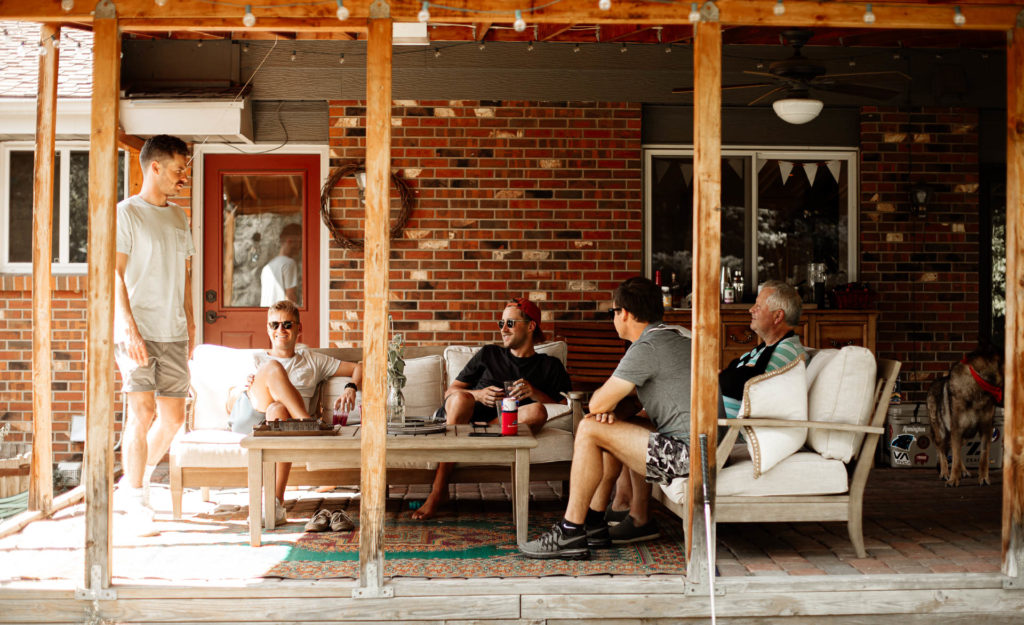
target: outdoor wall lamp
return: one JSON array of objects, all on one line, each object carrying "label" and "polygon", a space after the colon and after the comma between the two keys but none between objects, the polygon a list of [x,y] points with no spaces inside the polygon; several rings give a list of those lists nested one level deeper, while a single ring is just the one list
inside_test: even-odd
[{"label": "outdoor wall lamp", "polygon": [[353,173],[356,180],[357,186],[358,186],[360,202],[365,203],[366,170],[358,170]]},{"label": "outdoor wall lamp", "polygon": [[932,198],[933,192],[932,186],[923,182],[916,182],[911,185],[910,190],[910,195],[911,207],[913,214],[922,215],[926,209]]}]

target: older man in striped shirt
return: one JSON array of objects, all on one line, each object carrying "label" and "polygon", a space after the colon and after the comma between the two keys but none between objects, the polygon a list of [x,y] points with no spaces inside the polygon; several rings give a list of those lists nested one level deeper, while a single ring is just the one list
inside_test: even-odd
[{"label": "older man in striped shirt", "polygon": [[805,350],[793,328],[799,325],[802,305],[799,295],[793,287],[781,281],[771,280],[762,285],[755,303],[750,309],[751,319],[750,327],[762,341],[755,348],[730,363],[718,376],[721,396],[720,414],[728,418],[735,418],[739,412],[745,382],[753,377],[782,367],[805,354]]}]

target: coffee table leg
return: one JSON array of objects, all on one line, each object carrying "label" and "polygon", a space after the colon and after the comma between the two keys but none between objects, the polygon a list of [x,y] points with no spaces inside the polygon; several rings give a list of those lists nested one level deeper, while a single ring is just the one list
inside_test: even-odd
[{"label": "coffee table leg", "polygon": [[516,449],[514,468],[514,514],[516,526],[516,536],[518,545],[522,545],[527,541],[528,523],[529,475],[530,450],[525,449]]},{"label": "coffee table leg", "polygon": [[261,545],[261,518],[262,514],[261,505],[262,483],[262,450],[249,448],[248,453],[249,464],[248,471],[250,544],[253,548]]},{"label": "coffee table leg", "polygon": [[276,480],[276,463],[272,462],[264,462],[262,469],[264,488],[264,506],[266,521],[265,525],[267,529],[274,529],[276,525],[276,504],[275,500]]}]

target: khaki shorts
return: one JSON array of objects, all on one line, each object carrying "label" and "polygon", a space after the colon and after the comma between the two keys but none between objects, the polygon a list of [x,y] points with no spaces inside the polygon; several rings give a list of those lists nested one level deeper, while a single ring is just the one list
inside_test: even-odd
[{"label": "khaki shorts", "polygon": [[154,392],[157,397],[183,398],[188,396],[189,382],[189,375],[187,366],[188,340],[173,342],[164,342],[144,341],[149,358],[146,365],[141,366],[130,357],[125,343],[116,343],[115,348],[115,358],[122,376],[123,384],[123,392]]}]

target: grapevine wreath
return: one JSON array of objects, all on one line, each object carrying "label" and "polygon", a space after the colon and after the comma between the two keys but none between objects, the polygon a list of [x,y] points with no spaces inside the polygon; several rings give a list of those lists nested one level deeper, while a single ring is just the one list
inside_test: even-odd
[{"label": "grapevine wreath", "polygon": [[[330,214],[330,193],[339,181],[347,176],[354,176],[357,171],[365,170],[365,163],[361,161],[352,161],[333,170],[331,174],[322,187],[320,199],[320,212],[322,220],[336,243],[347,249],[360,250],[364,248],[364,240],[360,238],[350,238],[333,224]],[[401,208],[397,217],[390,230],[390,239],[400,238],[413,210],[414,195],[406,182],[394,173],[391,173],[391,182],[398,190],[401,201]]]}]

